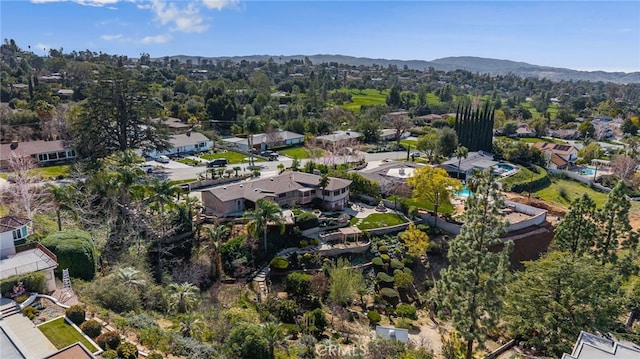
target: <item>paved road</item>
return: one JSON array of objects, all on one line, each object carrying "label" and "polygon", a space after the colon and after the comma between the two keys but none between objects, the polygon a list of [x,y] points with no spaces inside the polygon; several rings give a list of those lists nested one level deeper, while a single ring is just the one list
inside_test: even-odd
[{"label": "paved road", "polygon": [[[164,173],[172,180],[184,180],[198,178],[199,174],[203,173],[207,169],[203,166],[192,167],[172,160],[169,164],[159,164],[154,161],[149,161],[148,164],[157,165],[161,166],[163,169],[155,172]],[[281,155],[277,161],[273,161],[257,162],[256,165],[262,166],[261,173],[261,177],[268,177],[278,174],[278,165],[283,163],[285,167],[290,167],[293,161],[291,158]],[[406,151],[397,151],[395,152],[373,153],[363,153],[367,162],[382,161],[386,159],[393,160],[402,160],[406,159]],[[247,171],[248,162],[239,164],[229,164],[226,168],[231,169],[237,166],[241,167],[243,172]],[[333,158],[334,163],[341,163],[345,158]],[[300,161],[302,167],[311,159],[301,159]],[[319,163],[324,163],[325,159],[314,160]],[[326,159],[328,162],[330,159]]]}]

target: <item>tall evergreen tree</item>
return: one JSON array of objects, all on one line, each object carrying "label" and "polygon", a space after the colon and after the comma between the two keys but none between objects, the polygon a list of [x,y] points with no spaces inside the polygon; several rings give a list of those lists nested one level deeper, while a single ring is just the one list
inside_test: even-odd
[{"label": "tall evergreen tree", "polygon": [[598,229],[598,234],[596,238],[594,256],[603,263],[616,263],[618,259],[617,253],[619,246],[624,249],[630,249],[630,255],[634,254],[638,244],[638,234],[633,232],[629,220],[629,210],[631,206],[629,199],[625,195],[626,188],[623,181],[619,181],[608,195],[603,207],[598,210],[596,217],[596,221]]},{"label": "tall evergreen tree", "polygon": [[489,252],[490,247],[502,243],[500,236],[505,230],[506,223],[500,211],[504,206],[504,201],[498,190],[497,184],[491,177],[491,172],[483,173],[476,191],[468,198],[464,224],[459,235],[451,241],[448,253],[449,267],[441,271],[441,278],[436,284],[438,295],[443,306],[450,311],[454,327],[467,342],[466,359],[472,358],[473,344],[477,341],[481,346],[485,339],[487,330],[494,328],[498,321],[502,306],[502,295],[507,278],[509,262],[508,254],[512,247],[512,242],[508,242],[500,253]]},{"label": "tall evergreen tree", "polygon": [[576,256],[580,256],[590,251],[594,245],[597,234],[597,229],[595,221],[596,205],[592,198],[585,192],[582,197],[574,200],[571,205],[571,209],[555,230],[554,236],[555,246],[557,250],[571,253]]}]

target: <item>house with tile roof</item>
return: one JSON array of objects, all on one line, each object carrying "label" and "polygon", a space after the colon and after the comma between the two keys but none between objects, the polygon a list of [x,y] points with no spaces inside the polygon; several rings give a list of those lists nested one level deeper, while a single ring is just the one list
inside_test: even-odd
[{"label": "house with tile roof", "polygon": [[632,343],[623,343],[618,341],[582,331],[578,338],[571,354],[563,354],[562,359],[635,359],[640,358],[640,346]]},{"label": "house with tile roof", "polygon": [[241,216],[246,210],[255,208],[255,203],[260,199],[268,199],[277,203],[282,207],[287,207],[294,204],[303,205],[310,205],[315,198],[323,201],[323,206],[328,209],[335,210],[343,210],[349,203],[349,187],[352,181],[338,178],[329,177],[329,184],[323,189],[318,186],[321,176],[302,172],[286,172],[273,177],[264,178],[217,187],[206,191],[202,191],[202,200],[206,213],[222,216]]},{"label": "house with tile roof", "polygon": [[533,145],[542,151],[547,161],[547,168],[554,169],[566,169],[572,166],[574,166],[578,156],[578,151],[575,146],[568,144],[559,144],[547,142],[538,142]]},{"label": "house with tile roof", "polygon": [[44,274],[47,290],[53,291],[56,287],[55,282],[54,271],[58,265],[56,256],[45,247],[38,243],[21,245],[29,235],[29,227],[31,222],[29,219],[12,216],[0,217],[0,281],[15,275],[19,275],[36,272],[43,272]]}]

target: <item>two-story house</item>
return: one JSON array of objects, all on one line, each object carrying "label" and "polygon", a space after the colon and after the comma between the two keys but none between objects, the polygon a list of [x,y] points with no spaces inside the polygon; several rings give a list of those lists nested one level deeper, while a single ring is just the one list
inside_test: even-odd
[{"label": "two-story house", "polygon": [[574,166],[578,156],[578,151],[575,146],[568,144],[560,144],[545,142],[538,142],[533,145],[542,151],[547,161],[547,168],[552,169],[566,169],[572,166]]},{"label": "two-story house", "polygon": [[277,176],[238,183],[210,189],[202,192],[202,200],[207,213],[223,216],[240,216],[244,211],[254,208],[257,200],[264,198],[271,200],[284,207],[294,204],[305,205],[311,204],[316,198],[321,200],[324,208],[334,210],[339,210],[344,208],[348,205],[350,180],[330,177],[328,185],[323,189],[318,185],[322,176],[300,172],[286,172]]},{"label": "two-story house", "polygon": [[31,220],[13,216],[0,217],[0,281],[15,275],[20,275],[35,272],[43,272],[47,290],[52,291],[56,288],[54,272],[58,265],[57,261],[57,257],[46,248],[38,243],[31,245],[19,245],[26,240],[29,235],[29,227]]}]

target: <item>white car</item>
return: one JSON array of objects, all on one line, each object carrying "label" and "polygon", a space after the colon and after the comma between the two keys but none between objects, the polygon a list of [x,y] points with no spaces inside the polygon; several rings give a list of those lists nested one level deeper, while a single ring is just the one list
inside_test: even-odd
[{"label": "white car", "polygon": [[156,158],[156,162],[163,163],[169,163],[170,161],[169,157],[165,156],[166,155],[162,155]]},{"label": "white car", "polygon": [[154,167],[153,165],[149,165],[145,164],[146,165],[140,165],[141,169],[147,173],[152,173],[154,169]]}]

